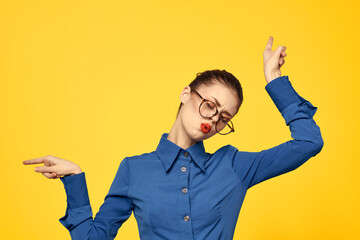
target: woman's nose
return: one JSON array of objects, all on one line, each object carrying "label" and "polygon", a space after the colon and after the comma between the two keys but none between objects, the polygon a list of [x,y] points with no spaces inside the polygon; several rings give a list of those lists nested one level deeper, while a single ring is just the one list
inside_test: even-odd
[{"label": "woman's nose", "polygon": [[211,117],[212,122],[213,120],[213,122],[215,126],[218,121],[219,121],[220,115],[218,114],[214,115],[216,116]]}]

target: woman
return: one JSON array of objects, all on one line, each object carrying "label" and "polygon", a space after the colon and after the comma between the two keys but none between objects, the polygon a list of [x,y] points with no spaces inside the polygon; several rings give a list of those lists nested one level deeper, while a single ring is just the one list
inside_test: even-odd
[{"label": "woman", "polygon": [[72,239],[83,240],[87,239],[100,240],[114,239],[120,227],[130,216],[133,210],[138,224],[140,238],[144,240],[166,239],[227,240],[232,239],[241,206],[248,188],[268,179],[293,170],[321,151],[323,144],[320,129],[312,118],[318,108],[297,94],[286,76],[281,76],[280,68],[284,63],[286,47],[280,46],[272,52],[273,37],[269,37],[264,53],[264,72],[267,83],[265,88],[289,127],[293,139],[271,148],[257,152],[240,151],[232,145],[223,146],[212,154],[205,152],[203,141],[216,134],[228,134],[235,131],[231,120],[237,113],[243,101],[242,90],[239,81],[230,73],[218,70],[206,71],[198,75],[192,83],[184,88],[180,95],[181,103],[176,120],[169,133],[163,133],[156,150],[152,152],[126,158],[121,162],[108,194],[94,219],[88,195],[85,174],[78,165],[67,160],[50,156],[24,161],[24,164],[45,164],[35,169],[49,179],[60,178],[64,185],[67,196],[67,207],[65,216],[58,220],[69,230]]}]

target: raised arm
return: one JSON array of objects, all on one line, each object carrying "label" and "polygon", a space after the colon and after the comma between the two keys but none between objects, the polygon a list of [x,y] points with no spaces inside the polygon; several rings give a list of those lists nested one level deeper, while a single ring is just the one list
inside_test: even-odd
[{"label": "raised arm", "polygon": [[60,178],[64,185],[67,196],[67,207],[65,215],[58,220],[68,229],[73,240],[111,240],[115,238],[120,227],[131,215],[133,208],[132,202],[127,195],[128,191],[130,175],[127,159],[126,157],[120,164],[115,177],[108,193],[105,197],[104,201],[94,219],[92,210],[89,199],[85,176],[85,172]]},{"label": "raised arm", "polygon": [[259,152],[252,152],[240,151],[236,148],[230,145],[227,152],[232,162],[233,169],[244,185],[250,188],[255,185],[270,178],[280,175],[293,170],[299,167],[312,157],[317,155],[321,150],[323,146],[323,140],[321,134],[320,129],[313,119],[314,114],[318,110],[311,103],[300,96],[294,89],[287,76],[281,76],[269,82],[265,87],[268,93],[283,117],[287,126],[289,126],[293,140],[287,141],[281,144]]}]

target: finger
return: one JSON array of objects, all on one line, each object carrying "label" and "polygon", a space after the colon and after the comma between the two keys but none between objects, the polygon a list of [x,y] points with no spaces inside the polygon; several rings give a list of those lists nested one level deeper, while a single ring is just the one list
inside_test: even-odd
[{"label": "finger", "polygon": [[279,63],[280,66],[282,66],[285,62],[284,58],[280,58]]},{"label": "finger", "polygon": [[47,173],[55,172],[55,171],[54,167],[39,166],[41,167],[36,167],[35,170],[36,172]]},{"label": "finger", "polygon": [[45,158],[46,157],[40,157],[42,158],[38,158],[24,161],[23,160],[23,164],[27,165],[28,164],[32,164],[43,163],[43,162]]},{"label": "finger", "polygon": [[62,176],[55,173],[54,174],[52,178],[52,179],[56,179],[61,177]]},{"label": "finger", "polygon": [[286,49],[286,47],[284,46],[279,45],[277,49],[276,49],[274,54],[279,57],[281,52],[281,51],[285,51]]},{"label": "finger", "polygon": [[50,179],[52,179],[58,175],[55,173],[42,173],[44,176]]},{"label": "finger", "polygon": [[30,164],[35,164],[42,163],[46,160],[50,161],[51,155],[48,155],[43,157],[27,160],[22,162],[24,163],[23,164],[27,165]]},{"label": "finger", "polygon": [[279,63],[280,63],[281,66],[283,62],[283,57],[280,57]]},{"label": "finger", "polygon": [[285,51],[281,51],[281,55],[284,57],[287,55]]},{"label": "finger", "polygon": [[62,176],[55,173],[55,176],[52,178],[56,179],[61,177]]},{"label": "finger", "polygon": [[266,46],[265,50],[270,50],[271,51],[272,50],[273,38],[274,37],[270,36]]}]

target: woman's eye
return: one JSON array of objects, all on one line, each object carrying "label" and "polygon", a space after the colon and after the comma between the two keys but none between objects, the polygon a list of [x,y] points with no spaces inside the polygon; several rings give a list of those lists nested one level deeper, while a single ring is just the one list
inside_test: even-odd
[{"label": "woman's eye", "polygon": [[214,104],[207,102],[208,107],[212,109],[214,109],[216,106]]},{"label": "woman's eye", "polygon": [[226,123],[230,120],[227,118],[225,118],[221,116],[221,121],[225,123]]}]

